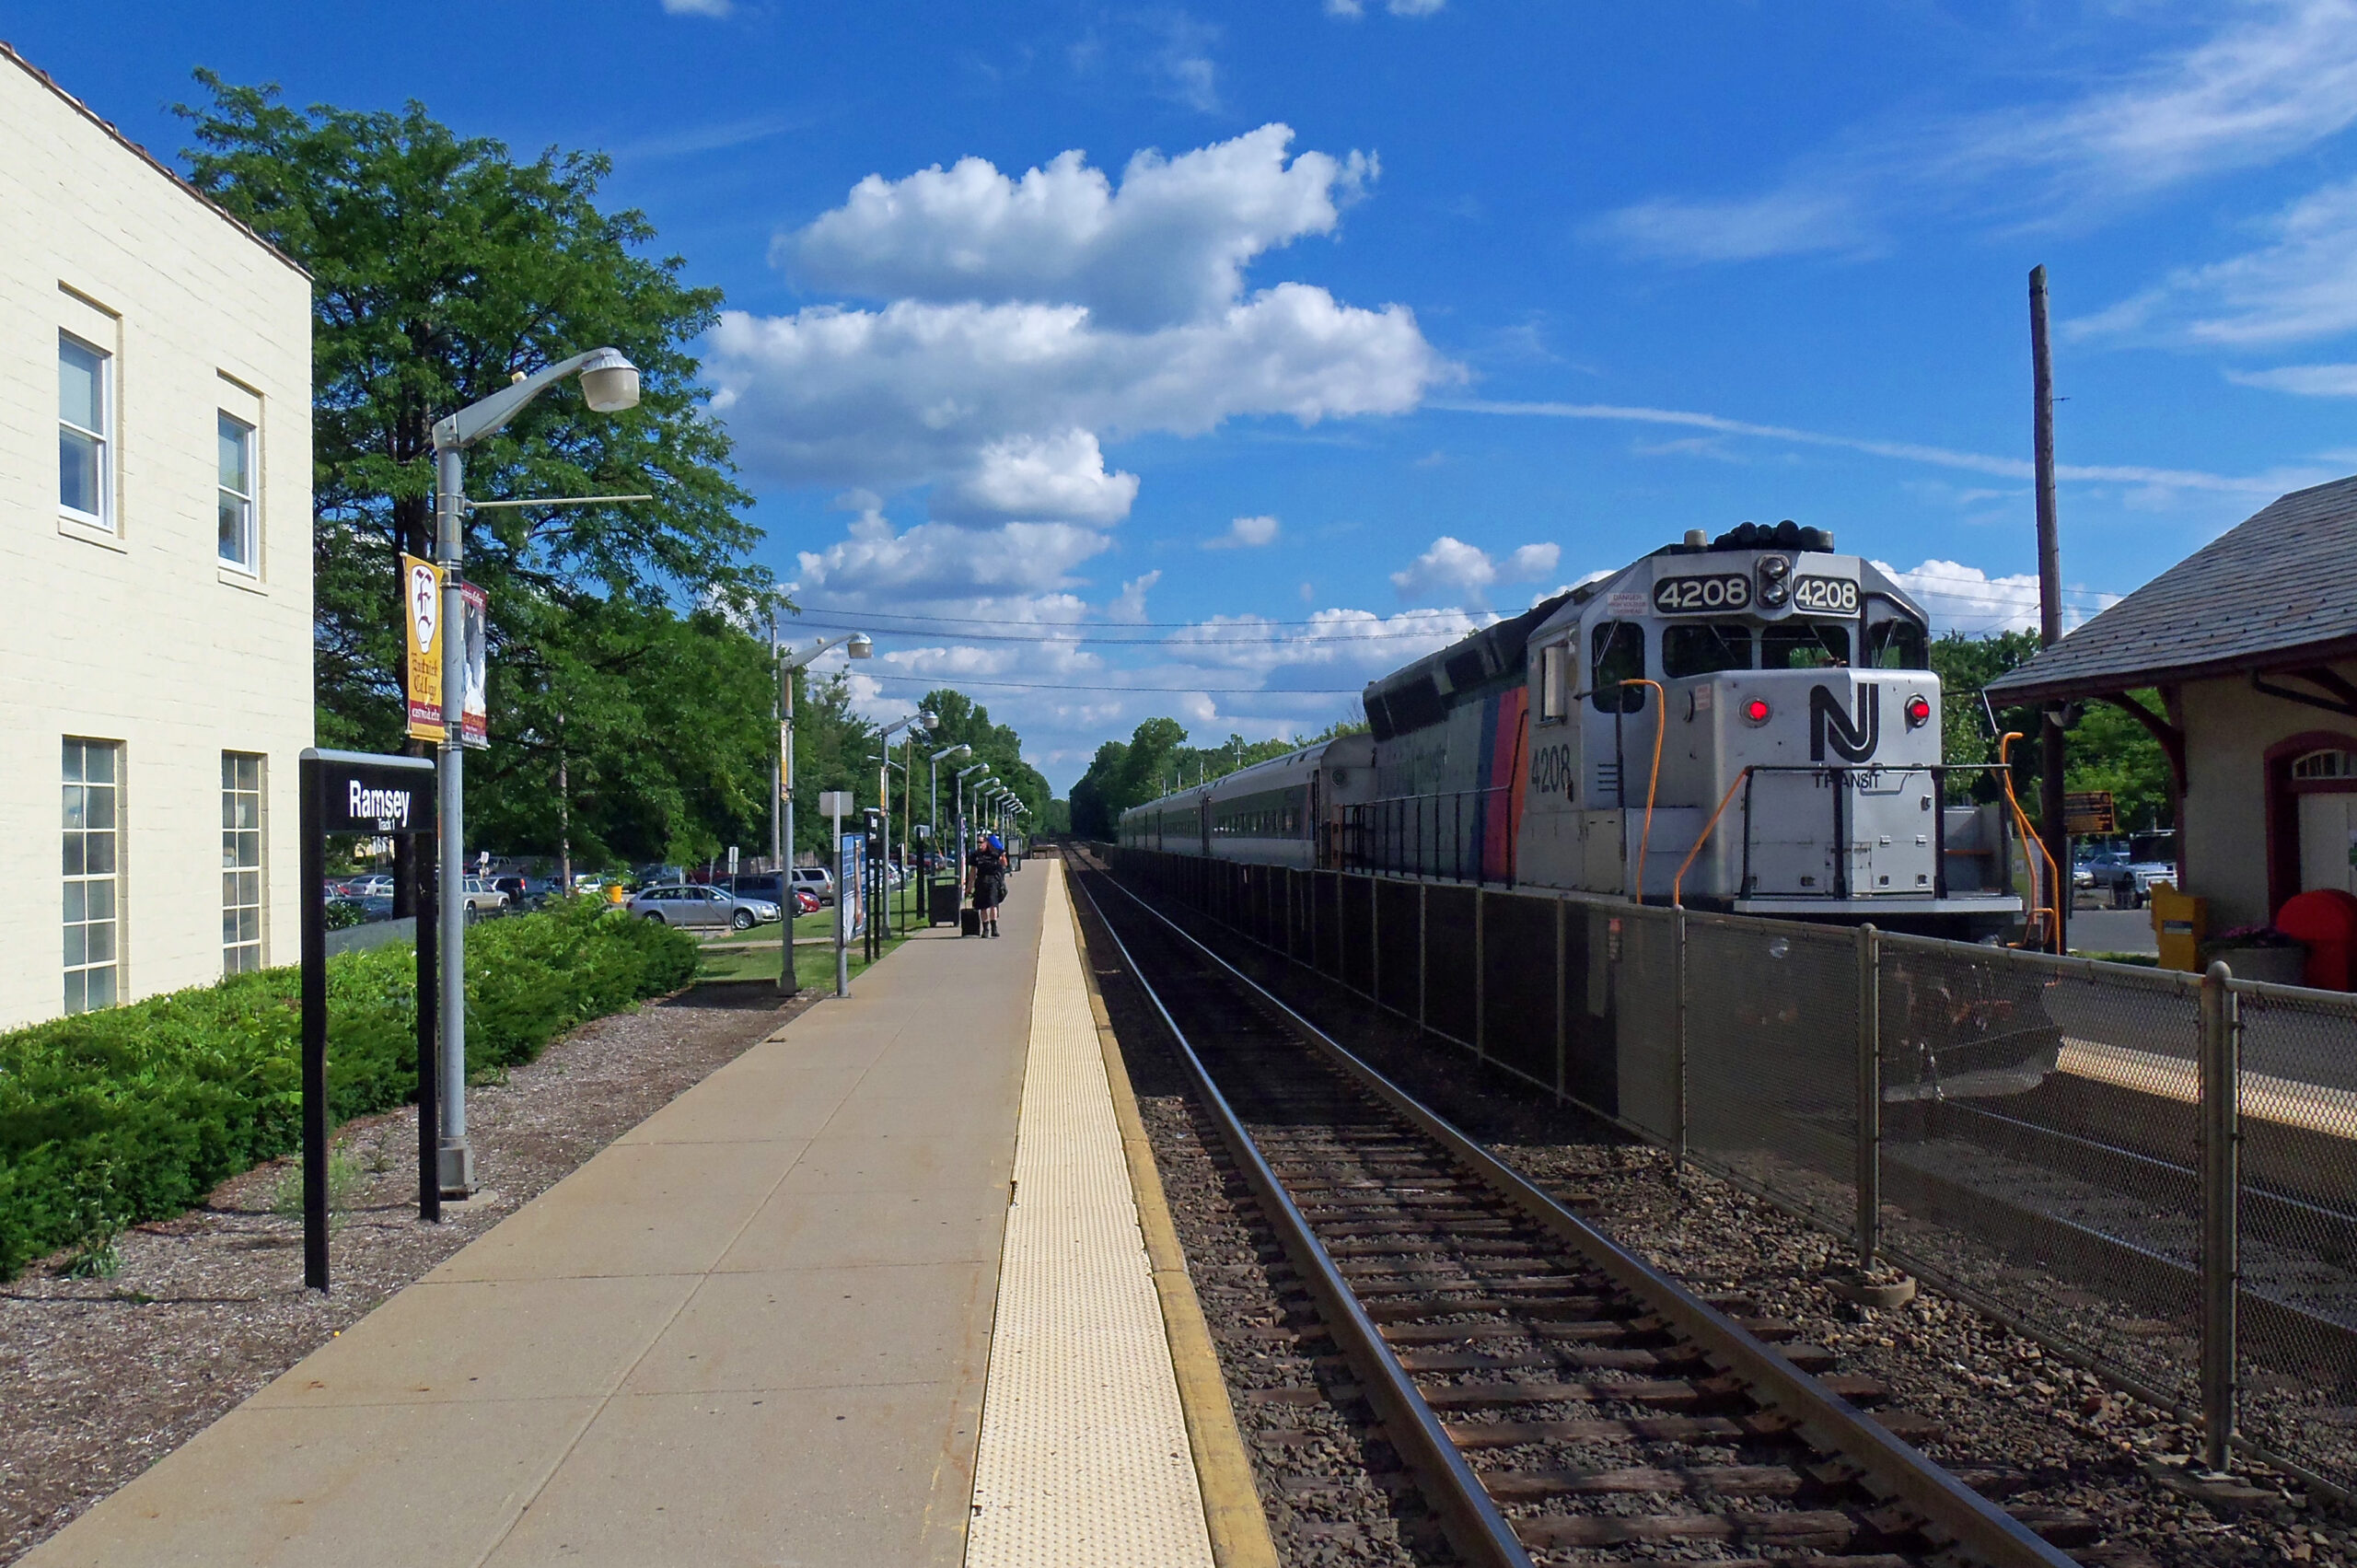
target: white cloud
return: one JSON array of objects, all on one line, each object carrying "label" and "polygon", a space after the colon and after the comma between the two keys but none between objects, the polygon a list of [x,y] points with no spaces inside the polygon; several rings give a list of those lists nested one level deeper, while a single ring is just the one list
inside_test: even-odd
[{"label": "white cloud", "polygon": [[1407,567],[1391,575],[1391,583],[1404,600],[1457,604],[1461,608],[1477,609],[1486,605],[1488,590],[1500,583],[1531,581],[1551,574],[1559,563],[1560,547],[1552,542],[1520,546],[1501,562],[1476,546],[1444,534]]},{"label": "white cloud", "polygon": [[[1858,128],[1843,142],[1804,159],[1764,194],[1721,199],[1655,198],[1605,215],[1589,231],[1636,254],[1704,262],[1873,248],[1877,229],[1865,216],[1967,210],[2028,224],[2089,219],[2156,191],[2222,172],[2264,165],[2318,145],[2357,122],[2357,0],[2245,0],[2194,44],[2159,50],[2130,70],[2084,80],[2073,96],[1960,117]],[[2122,8],[2119,26],[2145,25],[2145,18]],[[2131,46],[2107,40],[2106,53],[2117,58]]]},{"label": "white cloud", "polygon": [[1311,150],[1287,159],[1291,128],[1273,122],[1244,135],[1168,158],[1150,149],[1132,156],[1117,188],[1076,149],[1013,179],[979,157],[889,180],[872,174],[855,186],[844,204],[776,243],[773,252],[818,285],[858,296],[944,303],[1051,300],[1087,307],[1098,324],[1137,329],[1196,319],[1224,307],[1242,293],[1244,269],[1260,254],[1336,228],[1341,209],[1376,178],[1376,161],[1356,150],[1341,158]]},{"label": "white cloud", "polygon": [[[1931,559],[1908,571],[1879,561],[1872,563],[1920,602],[1930,615],[1934,635],[1956,630],[1973,634],[2037,630],[2040,622],[2040,587],[2035,572],[1992,577],[1983,570],[1952,561]],[[2119,595],[2065,588],[2063,620],[2066,631],[2119,599]]]},{"label": "white cloud", "polygon": [[733,9],[732,0],[661,0],[663,11],[671,15],[690,15],[712,17],[725,17],[730,15]]},{"label": "white cloud", "polygon": [[1145,595],[1161,580],[1162,573],[1157,568],[1121,584],[1120,592],[1107,609],[1107,617],[1110,621],[1130,623],[1143,622],[1146,617]]},{"label": "white cloud", "polygon": [[1213,550],[1266,547],[1274,542],[1281,533],[1281,525],[1275,517],[1263,515],[1234,517],[1225,533],[1203,541],[1202,549]]},{"label": "white cloud", "polygon": [[1046,436],[1015,435],[984,447],[967,473],[934,497],[931,508],[935,517],[953,520],[974,515],[1058,517],[1109,525],[1127,516],[1141,482],[1134,473],[1107,471],[1097,436],[1088,430],[1072,429]]},{"label": "white cloud", "polygon": [[[1446,0],[1386,0],[1385,8],[1390,15],[1403,17],[1419,17],[1435,14],[1445,7]],[[1361,19],[1365,14],[1365,0],[1326,0],[1325,10],[1327,15],[1350,19]]]},{"label": "white cloud", "polygon": [[900,532],[879,513],[868,511],[850,527],[847,537],[823,551],[798,552],[799,587],[832,605],[890,608],[914,600],[948,600],[1053,594],[1078,585],[1072,569],[1109,547],[1109,540],[1099,530],[1063,522],[1007,522],[987,529],[929,522]]},{"label": "white cloud", "polygon": [[2154,287],[2092,317],[2069,324],[2073,336],[2120,334],[2151,335],[2213,344],[2240,345],[2308,341],[2340,335],[2357,328],[2357,179],[2320,188],[2270,218],[2270,243],[2220,262],[2176,271]]},{"label": "white cloud", "polygon": [[2357,397],[2357,364],[2320,364],[2291,366],[2255,372],[2228,371],[2228,378],[2238,384],[2308,396],[2333,397]]},{"label": "white cloud", "polygon": [[1322,288],[1283,283],[1199,319],[1137,334],[1099,330],[1083,306],[898,302],[877,311],[819,307],[777,319],[726,311],[713,332],[709,369],[718,389],[714,400],[749,462],[786,483],[860,484],[884,492],[954,476],[970,508],[985,498],[982,453],[1012,439],[1084,431],[1117,436],[1152,431],[1198,436],[1237,415],[1287,414],[1308,425],[1328,417],[1406,412],[1434,385],[1458,375],[1425,341],[1407,307],[1371,310],[1341,305]]}]

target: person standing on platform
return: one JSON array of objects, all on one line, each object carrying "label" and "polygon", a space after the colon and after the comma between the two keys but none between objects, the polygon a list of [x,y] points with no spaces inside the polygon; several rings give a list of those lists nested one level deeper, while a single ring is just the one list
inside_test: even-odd
[{"label": "person standing on platform", "polygon": [[978,913],[981,935],[997,937],[997,907],[1003,902],[1005,887],[1005,858],[988,834],[980,836],[970,859],[970,874],[972,904]]}]

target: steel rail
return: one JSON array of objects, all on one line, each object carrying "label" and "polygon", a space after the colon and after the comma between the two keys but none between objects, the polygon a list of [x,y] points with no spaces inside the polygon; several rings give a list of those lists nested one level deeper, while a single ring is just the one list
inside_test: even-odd
[{"label": "steel rail", "polygon": [[1217,1086],[1187,1037],[1086,887],[1080,888],[1133,980],[1167,1028],[1182,1063],[1224,1143],[1261,1204],[1286,1254],[1307,1285],[1334,1336],[1386,1423],[1387,1437],[1414,1469],[1453,1548],[1469,1562],[1492,1568],[1534,1568],[1527,1551],[1395,1356]]},{"label": "steel rail", "polygon": [[[2076,1568],[2071,1559],[1690,1291],[1580,1219],[1537,1185],[1432,1110],[1151,904],[1109,876],[1111,885],[1292,1022],[1319,1052],[1446,1148],[1496,1191],[1575,1249],[1747,1384],[1750,1396],[1791,1419],[1807,1440],[1859,1467],[1862,1486],[1906,1508],[1935,1548],[1951,1548],[1991,1568]],[[1207,1074],[1189,1051],[1186,1060],[1212,1096]],[[1380,1356],[1404,1380],[1386,1349]],[[1156,997],[1155,1007],[1178,1032]],[[1258,1179],[1275,1179],[1260,1165]],[[1287,1200],[1283,1209],[1302,1224]],[[1122,960],[1137,972],[1124,947]],[[1366,1321],[1353,1301],[1355,1320]]]}]

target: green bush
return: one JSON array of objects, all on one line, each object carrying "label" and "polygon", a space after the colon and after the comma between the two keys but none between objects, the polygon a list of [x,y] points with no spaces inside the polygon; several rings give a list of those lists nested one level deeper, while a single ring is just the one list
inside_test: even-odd
[{"label": "green bush", "polygon": [[[124,1225],[184,1211],[222,1179],[298,1147],[300,1132],[299,971],[291,968],[229,977],[214,985],[0,1034],[0,1280],[57,1248],[99,1249]],[[469,1073],[493,1074],[530,1059],[549,1041],[580,1023],[686,985],[697,967],[696,943],[683,933],[582,901],[471,928],[467,944]],[[387,1109],[415,1098],[414,950],[390,946],[329,960],[329,1096],[332,1122]]]}]

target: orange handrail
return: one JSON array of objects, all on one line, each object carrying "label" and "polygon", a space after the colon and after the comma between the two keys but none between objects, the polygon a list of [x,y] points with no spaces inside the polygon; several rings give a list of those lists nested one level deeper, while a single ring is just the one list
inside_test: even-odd
[{"label": "orange handrail", "polygon": [[1633,889],[1634,901],[1643,902],[1643,882],[1649,848],[1650,833],[1658,783],[1660,762],[1667,719],[1666,691],[1659,682],[1644,678],[1623,679],[1619,684],[1622,687],[1644,686],[1652,689],[1657,703],[1656,732],[1647,794],[1645,813]]},{"label": "orange handrail", "polygon": [[2062,886],[2058,868],[2049,849],[2033,830],[2025,811],[2020,807],[2012,779],[2009,759],[2010,744],[2024,738],[2023,732],[2005,732],[2000,742],[2000,774],[2006,796],[2025,844],[2025,860],[2032,885],[2032,918],[2039,924],[2041,946],[2050,946],[2060,954],[2061,923],[2059,909],[2054,905],[2038,903],[2038,877],[2037,861],[2030,858],[2027,846],[2035,843],[2049,870],[2049,887],[2058,898]]},{"label": "orange handrail", "polygon": [[1701,849],[1727,806],[1753,770],[1751,765],[1747,765],[1740,771],[1711,817],[1673,879],[1672,908],[1682,908],[1682,878]]}]

